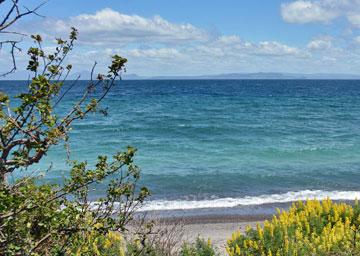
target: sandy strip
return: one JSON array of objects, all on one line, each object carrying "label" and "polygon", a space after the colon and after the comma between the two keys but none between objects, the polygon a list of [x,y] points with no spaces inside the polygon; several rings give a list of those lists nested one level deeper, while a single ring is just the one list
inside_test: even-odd
[{"label": "sandy strip", "polygon": [[248,224],[253,227],[260,222],[232,222],[224,223],[213,223],[191,224],[185,224],[184,229],[184,240],[186,241],[193,242],[199,236],[206,239],[210,238],[213,245],[217,248],[220,253],[225,253],[225,246],[227,241],[231,236],[233,232],[239,229],[243,232]]},{"label": "sandy strip", "polygon": [[232,233],[240,229],[240,231],[245,231],[246,226],[250,225],[251,227],[255,227],[257,223],[262,224],[265,219],[270,219],[273,215],[250,215],[246,216],[226,215],[221,215],[217,216],[198,216],[188,217],[180,219],[178,218],[164,220],[169,224],[180,222],[183,223],[183,240],[187,242],[191,243],[195,241],[198,236],[205,239],[211,239],[213,245],[217,248],[221,255],[225,255],[225,248],[227,240],[231,237]]}]

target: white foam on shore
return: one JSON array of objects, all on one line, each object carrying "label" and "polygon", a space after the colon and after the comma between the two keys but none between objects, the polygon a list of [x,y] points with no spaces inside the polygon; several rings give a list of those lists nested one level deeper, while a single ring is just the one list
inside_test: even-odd
[{"label": "white foam on shore", "polygon": [[333,191],[311,190],[302,190],[304,191],[290,192],[282,194],[275,194],[255,196],[247,196],[240,198],[223,198],[207,200],[158,200],[148,201],[138,210],[141,211],[170,210],[184,210],[208,208],[229,208],[239,206],[243,206],[258,205],[276,203],[286,203],[300,200],[315,199],[315,198],[321,200],[328,198],[335,200],[351,200],[360,199],[360,191]]}]

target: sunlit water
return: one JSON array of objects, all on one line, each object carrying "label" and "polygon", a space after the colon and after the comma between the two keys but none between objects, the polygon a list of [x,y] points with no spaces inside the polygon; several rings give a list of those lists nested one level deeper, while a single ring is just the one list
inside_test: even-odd
[{"label": "sunlit water", "polygon": [[[208,207],[230,207],[238,205],[284,202],[316,196],[321,197],[331,196],[336,199],[353,199],[360,196],[360,153],[360,81],[278,80],[174,80],[170,81],[122,81],[109,95],[102,106],[108,108],[108,116],[90,114],[89,118],[75,123],[71,135],[71,159],[88,160],[91,164],[99,153],[109,155],[130,145],[138,149],[136,163],[142,168],[142,183],[150,188],[153,195],[146,209],[181,209]],[[59,146],[52,149],[42,164],[37,166],[37,170],[44,170],[52,163],[52,168],[47,175],[47,179],[60,181],[69,171],[63,146]],[[56,111],[62,113],[80,94],[86,83],[81,81]],[[24,89],[23,82],[13,82],[0,81],[0,89],[13,95]]]}]

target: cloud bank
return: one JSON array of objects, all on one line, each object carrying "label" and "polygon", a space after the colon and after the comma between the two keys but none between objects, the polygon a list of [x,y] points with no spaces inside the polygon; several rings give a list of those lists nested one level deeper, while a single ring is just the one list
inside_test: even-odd
[{"label": "cloud bank", "polygon": [[135,42],[146,42],[167,43],[176,44],[191,41],[203,41],[208,39],[208,33],[201,29],[195,27],[188,23],[179,24],[175,24],[168,21],[159,16],[155,16],[150,18],[146,18],[136,15],[127,15],[113,10],[109,8],[105,8],[96,12],[95,14],[83,14],[63,20],[59,19],[47,19],[37,24],[37,29],[49,36],[60,35],[64,35],[68,32],[70,27],[75,27],[81,32],[79,39],[84,43],[98,45],[110,45],[123,44]]},{"label": "cloud bank", "polygon": [[[95,60],[105,67],[111,54],[119,54],[129,59],[128,72],[146,76],[169,75],[191,75],[240,72],[279,72],[312,73],[316,72],[331,73],[360,73],[360,36],[354,34],[348,42],[330,35],[319,35],[309,39],[304,45],[290,45],[276,40],[267,40],[255,42],[234,34],[227,35],[215,34],[189,23],[174,23],[159,16],[147,17],[125,14],[109,8],[105,8],[94,13],[87,13],[63,19],[48,18],[40,22],[23,24],[20,28],[27,33],[38,33],[44,35],[47,40],[60,36],[65,37],[72,25],[79,30],[79,43],[70,60],[77,67],[81,70],[88,70]],[[282,17],[286,22],[303,24],[316,23],[327,25],[341,17],[345,18],[352,27],[360,26],[360,0],[327,0],[309,1],[299,0],[283,3],[280,7]],[[6,57],[1,57],[0,66],[5,65]]]},{"label": "cloud bank", "polygon": [[345,17],[348,21],[348,22],[354,26],[360,26],[360,0],[300,0],[292,2],[284,3],[281,6],[281,13],[282,17],[286,22],[293,23],[303,24],[308,23],[329,23],[336,19],[341,17]]}]

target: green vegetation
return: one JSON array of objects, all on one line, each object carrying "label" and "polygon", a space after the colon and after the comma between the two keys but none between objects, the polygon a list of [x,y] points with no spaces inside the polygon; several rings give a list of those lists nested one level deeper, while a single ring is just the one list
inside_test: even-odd
[{"label": "green vegetation", "polygon": [[[0,96],[0,117],[1,121],[0,134],[1,141],[0,176],[0,224],[1,228],[0,255],[61,255],[80,250],[82,255],[87,254],[89,237],[96,237],[96,240],[103,240],[114,231],[122,231],[131,219],[133,213],[150,193],[146,188],[137,188],[136,185],[140,177],[140,169],[132,162],[136,149],[129,147],[125,151],[116,153],[111,159],[105,156],[99,156],[96,165],[90,168],[86,162],[71,161],[70,177],[65,180],[62,186],[53,184],[38,185],[39,177],[26,173],[26,168],[40,161],[52,145],[68,140],[68,134],[74,121],[84,118],[88,113],[98,111],[99,104],[111,88],[116,85],[116,81],[127,60],[119,56],[113,56],[107,74],[98,76],[90,81],[81,99],[62,117],[57,116],[53,111],[69,91],[63,89],[64,82],[71,69],[71,65],[62,66],[66,57],[72,49],[77,36],[77,30],[73,29],[68,40],[57,39],[56,52],[49,54],[44,53],[41,44],[42,40],[39,35],[32,36],[37,46],[29,49],[30,60],[27,68],[33,75],[28,85],[28,91],[17,96],[17,104],[11,104],[10,98],[3,92]],[[97,204],[90,204],[89,193],[99,182],[108,182],[107,190],[103,198],[97,198]],[[12,183],[7,182],[7,177],[10,174],[26,176]],[[97,97],[94,93],[101,90]]]},{"label": "green vegetation", "polygon": [[227,251],[230,256],[251,255],[277,255],[281,256],[290,255],[360,255],[360,235],[359,231],[360,219],[360,207],[358,203],[353,206],[343,203],[334,203],[329,199],[321,202],[316,200],[310,200],[305,203],[301,202],[296,203],[287,211],[279,212],[270,222],[266,220],[262,228],[259,224],[256,229],[247,228],[245,235],[237,231],[228,242],[228,246]]},{"label": "green vegetation", "polygon": [[[90,167],[86,162],[70,160],[69,154],[69,163],[70,175],[60,185],[41,182],[41,174],[30,172],[28,168],[42,160],[52,146],[63,142],[69,152],[69,134],[73,122],[84,118],[91,112],[105,113],[100,107],[101,102],[112,88],[116,86],[127,60],[117,55],[113,56],[106,74],[95,75],[96,62],[93,67],[90,80],[83,92],[83,94],[63,116],[55,114],[56,110],[77,82],[65,83],[73,66],[67,62],[67,57],[73,49],[78,36],[77,30],[73,27],[68,39],[56,39],[55,52],[48,53],[43,50],[41,35],[33,35],[34,46],[27,51],[29,58],[27,69],[30,75],[26,91],[12,99],[3,91],[0,95],[0,255],[116,255],[113,250],[122,242],[115,235],[125,231],[128,223],[133,218],[133,214],[149,194],[148,188],[137,186],[140,176],[140,171],[133,160],[136,150],[130,146],[126,150],[115,153],[113,157],[99,156],[95,165]],[[9,1],[13,4],[0,25],[0,32],[6,33],[5,29],[22,17],[17,1]],[[89,192],[95,190],[98,182],[108,185],[104,196],[97,199],[96,203],[90,203]],[[7,181],[10,177],[20,177],[14,181]],[[24,15],[35,12],[28,9]]]},{"label": "green vegetation", "polygon": [[198,237],[194,243],[183,243],[181,247],[177,248],[175,244],[171,245],[167,244],[167,239],[170,237],[165,237],[167,238],[161,240],[157,239],[153,240],[154,241],[149,243],[150,239],[146,240],[146,247],[142,246],[138,239],[133,242],[128,243],[125,251],[125,255],[131,256],[131,255],[154,256],[216,256],[221,255],[217,253],[210,240],[205,240],[199,237]]},{"label": "green vegetation", "polygon": [[185,243],[182,247],[179,256],[215,256],[219,255],[215,250],[212,245],[210,240],[206,241],[198,237],[195,242],[196,243],[190,244]]}]

